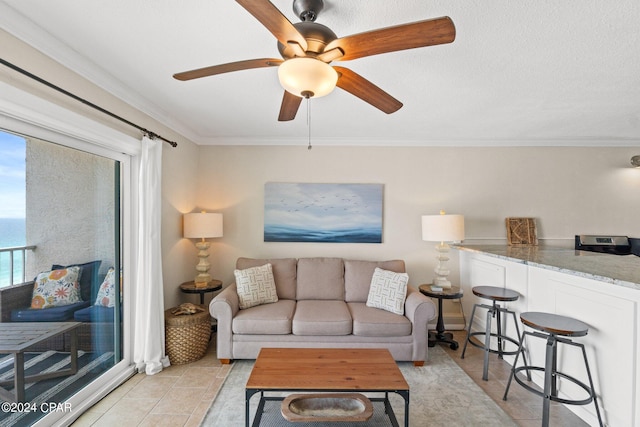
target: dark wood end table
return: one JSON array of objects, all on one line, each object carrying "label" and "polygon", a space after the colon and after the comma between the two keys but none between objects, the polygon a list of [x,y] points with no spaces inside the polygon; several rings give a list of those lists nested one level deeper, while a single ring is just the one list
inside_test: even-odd
[{"label": "dark wood end table", "polygon": [[420,292],[428,297],[434,298],[438,298],[438,316],[436,328],[436,333],[429,332],[428,347],[434,347],[437,342],[449,343],[451,350],[457,350],[459,346],[457,342],[453,338],[453,334],[446,332],[445,331],[442,309],[444,299],[457,299],[462,298],[463,294],[462,290],[458,287],[444,288],[441,290],[432,291],[432,285],[428,284],[419,285]]},{"label": "dark wood end table", "polygon": [[180,290],[184,293],[192,294],[196,294],[196,293],[200,295],[200,304],[204,304],[204,297],[205,293],[217,291],[222,289],[222,281],[213,279],[205,286],[201,287],[197,287],[194,281],[187,282],[180,284]]}]

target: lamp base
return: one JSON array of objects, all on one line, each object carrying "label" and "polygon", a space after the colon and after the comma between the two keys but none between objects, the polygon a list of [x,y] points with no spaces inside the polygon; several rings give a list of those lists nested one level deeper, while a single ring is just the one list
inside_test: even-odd
[{"label": "lamp base", "polygon": [[449,260],[448,253],[450,248],[448,244],[442,242],[435,247],[439,255],[435,258],[439,261],[434,271],[437,277],[434,279],[433,284],[434,286],[438,286],[444,289],[450,289],[452,285],[448,278],[450,271],[447,266],[447,261]]},{"label": "lamp base", "polygon": [[206,287],[208,282],[212,281],[212,276],[209,274],[210,264],[207,259],[209,256],[208,250],[210,246],[210,243],[205,241],[204,240],[195,244],[199,251],[198,254],[199,262],[195,268],[198,273],[194,279],[195,287],[200,288]]}]

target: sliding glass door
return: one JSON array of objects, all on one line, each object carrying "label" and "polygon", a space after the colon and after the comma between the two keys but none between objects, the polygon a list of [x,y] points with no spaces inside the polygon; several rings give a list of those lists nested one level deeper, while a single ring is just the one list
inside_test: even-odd
[{"label": "sliding glass door", "polygon": [[124,280],[128,265],[123,258],[123,196],[127,179],[123,154],[93,153],[88,145],[80,149],[0,129],[0,152],[25,153],[17,156],[18,161],[0,166],[0,175],[12,176],[13,187],[1,186],[0,229],[12,231],[0,235],[0,336],[8,337],[16,327],[18,331],[32,330],[56,323],[74,324],[77,346],[73,344],[73,333],[67,332],[40,339],[36,338],[22,354],[24,361],[18,361],[11,352],[0,354],[0,386],[13,393],[12,379],[16,374],[16,363],[23,363],[26,376],[67,369],[74,361],[74,348],[77,352],[77,373],[26,383],[24,387],[24,401],[34,411],[0,412],[0,425],[30,425],[42,417],[51,415],[47,405],[63,403],[105,379],[111,369],[123,361],[125,348],[123,338],[123,310],[127,284]]}]

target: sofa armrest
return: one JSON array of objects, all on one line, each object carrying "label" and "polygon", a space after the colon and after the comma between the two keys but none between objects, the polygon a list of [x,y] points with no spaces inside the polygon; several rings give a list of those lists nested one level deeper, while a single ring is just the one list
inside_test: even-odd
[{"label": "sofa armrest", "polygon": [[436,307],[432,300],[424,295],[416,288],[410,285],[407,288],[407,294],[405,302],[405,316],[414,324],[418,323],[423,324],[426,331],[428,322],[436,317],[437,312]]},{"label": "sofa armrest", "polygon": [[428,325],[429,321],[436,317],[437,311],[434,303],[416,288],[412,286],[407,286],[407,296],[405,302],[405,316],[412,322],[412,334],[414,342],[414,352],[412,361],[422,361],[426,360],[426,352],[428,340]]},{"label": "sofa armrest", "polygon": [[11,316],[11,311],[17,309],[30,307],[33,291],[33,282],[28,282],[26,283],[0,288],[0,322],[10,322]]},{"label": "sofa armrest", "polygon": [[233,319],[239,310],[239,301],[235,282],[222,291],[210,302],[209,309],[211,316],[217,319],[217,355],[218,359],[233,359],[232,350],[232,325]]}]

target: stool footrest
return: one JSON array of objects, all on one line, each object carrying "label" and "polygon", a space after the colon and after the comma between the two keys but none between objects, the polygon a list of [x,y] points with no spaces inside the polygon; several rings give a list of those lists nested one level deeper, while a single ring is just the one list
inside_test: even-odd
[{"label": "stool footrest", "polygon": [[[505,355],[514,355],[518,354],[518,349],[514,350],[506,350],[490,349],[485,349],[484,343],[478,343],[471,340],[470,338],[474,336],[486,336],[486,332],[473,332],[468,335],[468,342],[472,345],[476,347],[490,352],[491,353]],[[512,338],[504,335],[500,335],[499,337],[497,333],[491,333],[490,336],[493,337],[498,338],[498,337],[502,340],[510,342],[515,345],[519,347],[519,342]]]},{"label": "stool footrest", "polygon": [[[584,405],[591,403],[593,401],[594,397],[592,390],[586,384],[574,377],[560,372],[555,372],[555,376],[564,378],[579,386],[588,393],[588,398],[579,400],[573,399],[565,399],[553,394],[549,396],[550,400],[565,404]],[[523,387],[529,391],[541,397],[545,397],[544,392],[536,389],[530,385],[525,383],[522,379],[517,376],[517,373],[524,370],[529,371],[539,371],[544,373],[545,371],[544,367],[530,366],[522,366],[514,369],[514,379]]]}]

